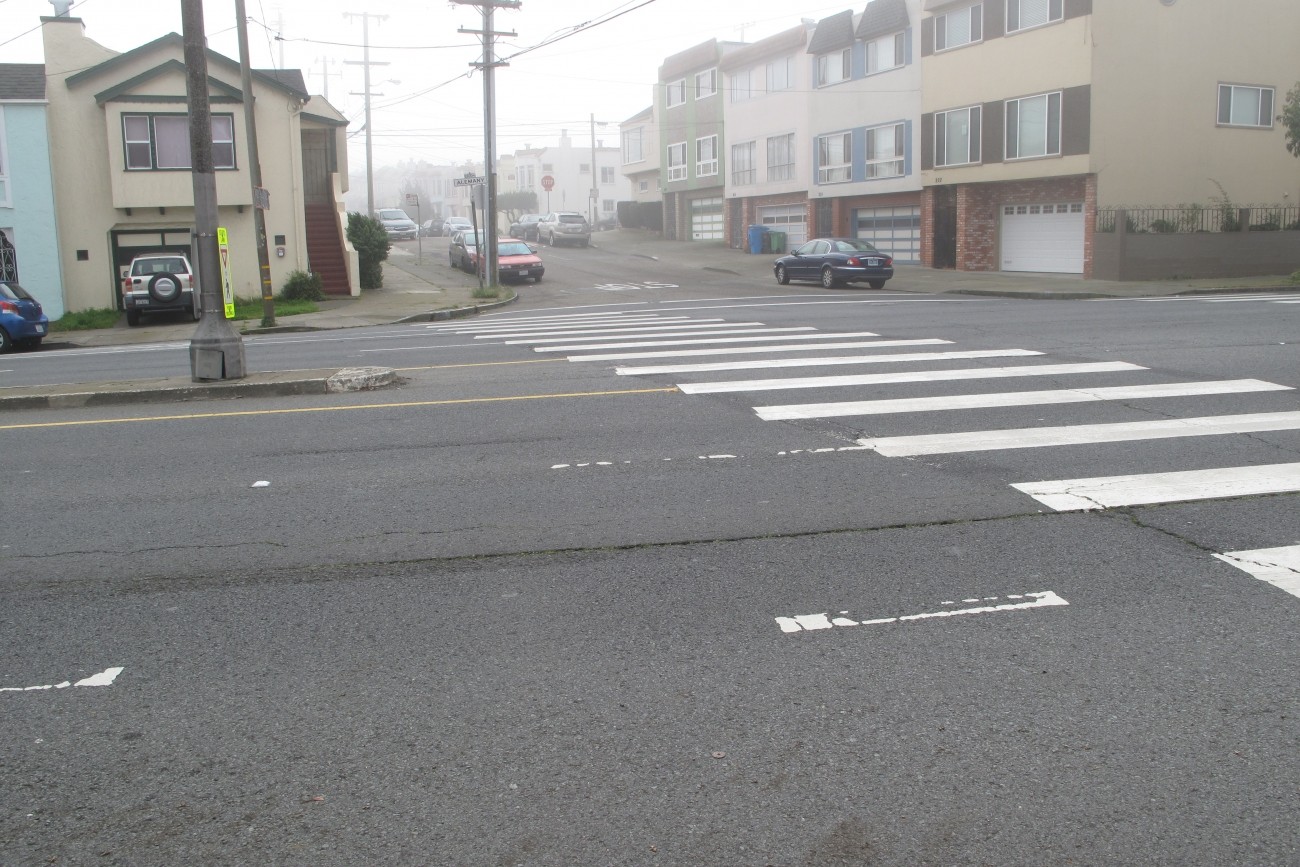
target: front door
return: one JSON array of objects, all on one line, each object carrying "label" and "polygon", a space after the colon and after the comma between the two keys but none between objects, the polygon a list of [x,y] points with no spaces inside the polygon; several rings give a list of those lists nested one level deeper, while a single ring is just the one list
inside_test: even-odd
[{"label": "front door", "polygon": [[331,167],[330,152],[330,132],[323,130],[309,130],[302,130],[302,147],[304,194],[304,200],[307,205],[332,203]]}]

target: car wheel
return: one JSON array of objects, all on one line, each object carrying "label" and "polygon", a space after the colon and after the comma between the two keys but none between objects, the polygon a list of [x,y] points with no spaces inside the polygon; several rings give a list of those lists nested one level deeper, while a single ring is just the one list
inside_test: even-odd
[{"label": "car wheel", "polygon": [[831,266],[824,266],[821,272],[821,285],[828,289],[837,287],[841,284],[835,277]]},{"label": "car wheel", "polygon": [[128,309],[126,312],[126,320],[129,327],[137,327],[140,323],[140,314],[138,310]]},{"label": "car wheel", "polygon": [[871,289],[878,290],[883,289],[886,284],[886,280],[869,280],[868,283]]},{"label": "car wheel", "polygon": [[542,277],[541,276],[537,276],[533,278],[534,283],[537,284],[541,282],[542,281]]},{"label": "car wheel", "polygon": [[7,333],[3,328],[0,328],[0,353],[9,352],[13,347],[13,342]]},{"label": "car wheel", "polygon": [[775,280],[781,285],[789,285],[790,280],[784,265],[777,265],[775,271]]},{"label": "car wheel", "polygon": [[556,246],[556,239],[553,232],[548,235],[548,246],[552,247]]},{"label": "car wheel", "polygon": [[180,281],[172,274],[157,274],[150,280],[148,289],[150,296],[161,303],[171,303],[179,298],[181,291]]}]

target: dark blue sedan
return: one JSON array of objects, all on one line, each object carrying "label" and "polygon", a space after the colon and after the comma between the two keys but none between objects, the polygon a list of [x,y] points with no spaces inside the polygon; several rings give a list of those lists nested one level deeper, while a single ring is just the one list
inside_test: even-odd
[{"label": "dark blue sedan", "polygon": [[881,252],[864,240],[852,238],[818,238],[807,242],[774,263],[774,272],[777,282],[784,285],[793,280],[819,281],[823,287],[830,289],[847,283],[866,282],[872,289],[881,289],[894,274],[892,257]]},{"label": "dark blue sedan", "polygon": [[0,280],[0,353],[10,351],[15,345],[34,348],[39,345],[48,332],[48,318],[44,313],[40,304],[16,282]]}]

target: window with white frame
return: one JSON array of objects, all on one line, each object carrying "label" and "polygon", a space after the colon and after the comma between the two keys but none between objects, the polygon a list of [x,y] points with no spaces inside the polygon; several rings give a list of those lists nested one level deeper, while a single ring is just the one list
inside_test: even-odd
[{"label": "window with white frame", "polygon": [[818,169],[817,183],[833,183],[851,180],[852,134],[847,132],[817,137],[818,159],[817,163]]},{"label": "window with white frame", "polygon": [[902,31],[891,36],[885,36],[867,43],[866,50],[867,73],[872,74],[890,70],[903,66],[905,62],[905,35]]},{"label": "window with white frame", "polygon": [[790,89],[794,85],[795,65],[795,59],[792,55],[774,60],[766,63],[766,88],[769,93]]},{"label": "window with white frame", "polygon": [[[535,180],[535,167],[531,166],[519,166],[516,173],[517,179],[517,189],[522,190],[532,190]],[[441,181],[435,181],[435,195],[442,195],[441,189],[442,185]]]},{"label": "window with white frame", "polygon": [[1006,139],[1005,158],[1009,160],[1054,155],[1059,155],[1061,151],[1061,93],[1057,92],[1007,101],[1005,105],[1005,121]]},{"label": "window with white frame", "polygon": [[983,3],[977,3],[934,17],[935,50],[940,51],[982,41]]},{"label": "window with white frame", "polygon": [[614,211],[616,207],[615,200],[609,199],[603,199],[601,202],[601,210],[605,213],[610,213]]},{"label": "window with white frame", "polygon": [[980,162],[981,110],[979,106],[965,108],[935,113],[935,167],[964,165]]},{"label": "window with white frame", "polygon": [[715,95],[718,90],[718,70],[715,68],[695,74],[696,100],[701,99]]},{"label": "window with white frame", "polygon": [[745,69],[729,74],[727,80],[729,95],[729,101],[733,103],[745,101],[750,99],[757,95],[753,89],[753,80],[756,75],[756,69]]},{"label": "window with white frame", "polygon": [[[189,116],[182,114],[124,114],[122,118],[125,159],[127,170],[179,170],[191,168],[189,129]],[[236,169],[235,156],[233,115],[215,114],[211,118],[213,167],[217,169]]]},{"label": "window with white frame", "polygon": [[1011,33],[1032,28],[1063,19],[1063,0],[1006,0],[1006,32]]},{"label": "window with white frame", "polygon": [[683,104],[685,100],[686,85],[685,78],[677,81],[665,84],[665,105],[669,108]]},{"label": "window with white frame", "polygon": [[793,133],[768,138],[766,143],[767,157],[767,181],[791,180],[794,176],[795,158],[795,137]]},{"label": "window with white frame", "polygon": [[645,192],[649,190],[649,180],[640,180],[638,184],[638,188],[640,192]]},{"label": "window with white frame", "polygon": [[905,172],[905,124],[898,123],[866,129],[866,178],[871,179],[901,177]]},{"label": "window with white frame", "polygon": [[543,163],[541,167],[542,171],[546,173],[551,173],[553,170],[553,164],[547,163]]},{"label": "window with white frame", "polygon": [[719,170],[718,155],[718,135],[713,135],[696,139],[696,152],[697,156],[696,171],[696,177],[717,175]]},{"label": "window with white frame", "polygon": [[644,150],[644,128],[640,126],[622,131],[622,156],[624,165],[644,161],[645,157]]},{"label": "window with white frame", "polygon": [[667,145],[667,157],[668,181],[685,180],[687,176],[686,153],[686,142],[680,142]]},{"label": "window with white frame", "polygon": [[579,174],[591,174],[591,167],[590,163],[579,163]]},{"label": "window with white frame", "polygon": [[755,161],[756,153],[756,142],[748,142],[740,144],[733,145],[731,149],[732,183],[736,185],[754,184],[757,180],[756,165]]},{"label": "window with white frame", "polygon": [[602,166],[600,169],[600,183],[605,184],[611,184],[615,182],[615,168],[607,166]]},{"label": "window with white frame", "polygon": [[1228,126],[1241,126],[1261,128],[1271,128],[1274,122],[1273,111],[1275,91],[1273,87],[1248,86],[1219,84],[1218,124]]},{"label": "window with white frame", "polygon": [[851,48],[844,49],[817,56],[817,86],[821,87],[831,85],[851,79]]}]

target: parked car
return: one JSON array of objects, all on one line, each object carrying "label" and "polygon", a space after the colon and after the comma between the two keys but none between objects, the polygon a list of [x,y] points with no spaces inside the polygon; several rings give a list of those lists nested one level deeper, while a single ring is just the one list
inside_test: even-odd
[{"label": "parked car", "polygon": [[819,238],[808,241],[789,254],[778,258],[774,264],[774,274],[778,283],[784,285],[793,280],[819,281],[824,288],[832,288],[846,283],[865,282],[873,289],[881,289],[894,274],[892,257],[880,252],[868,242],[854,238]]},{"label": "parked car", "polygon": [[39,302],[16,282],[0,280],[0,353],[9,351],[16,346],[27,348],[36,348],[48,332],[48,319]]},{"label": "parked car", "polygon": [[538,228],[538,223],[546,216],[539,214],[525,214],[510,225],[509,236],[525,241],[532,240],[539,241]]},{"label": "parked car", "polygon": [[201,301],[196,276],[185,254],[166,252],[155,252],[134,256],[122,281],[123,304],[128,325],[133,327],[139,325],[141,314],[186,311],[197,321],[201,316]]},{"label": "parked car", "polygon": [[[544,266],[534,247],[519,239],[513,238],[500,238],[497,247],[499,279],[504,281],[515,279],[522,280],[530,278],[539,283],[544,275]],[[477,273],[481,248],[468,247],[466,255],[469,261],[466,269],[472,273]]]},{"label": "parked car", "polygon": [[417,238],[418,226],[402,209],[378,209],[376,213],[376,218],[383,226],[390,240],[408,240]]},{"label": "parked car", "polygon": [[420,229],[419,234],[423,237],[435,237],[441,235],[442,221],[438,219],[429,219],[420,224]]},{"label": "parked car", "polygon": [[442,234],[449,237],[453,236],[457,232],[473,230],[473,224],[469,219],[462,217],[449,217],[442,223]]},{"label": "parked car", "polygon": [[479,242],[475,233],[471,230],[459,231],[452,235],[449,247],[449,262],[450,266],[473,273],[473,268],[471,264],[471,256],[477,249]]},{"label": "parked car", "polygon": [[577,212],[561,212],[548,213],[538,224],[539,241],[544,240],[552,247],[560,243],[576,243],[587,247],[590,240],[591,228],[585,216]]}]

